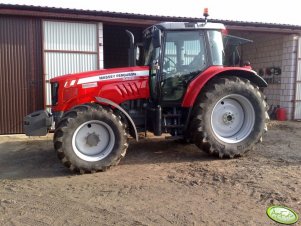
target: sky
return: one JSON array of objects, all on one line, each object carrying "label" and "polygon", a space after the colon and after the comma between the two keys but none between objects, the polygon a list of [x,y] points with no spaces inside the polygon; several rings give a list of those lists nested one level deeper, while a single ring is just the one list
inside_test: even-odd
[{"label": "sky", "polygon": [[10,4],[31,5],[79,9],[120,12],[167,16],[194,17],[202,17],[204,7],[210,8],[209,9],[210,18],[215,19],[242,21],[252,22],[275,23],[297,25],[301,25],[301,0],[295,0],[229,0],[159,0],[0,0],[0,3]]}]

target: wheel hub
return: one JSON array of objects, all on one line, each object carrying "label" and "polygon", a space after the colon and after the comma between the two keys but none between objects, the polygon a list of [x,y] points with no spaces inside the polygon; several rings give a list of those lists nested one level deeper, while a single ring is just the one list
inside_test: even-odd
[{"label": "wheel hub", "polygon": [[238,94],[230,94],[219,100],[214,107],[212,111],[211,118],[211,123],[214,134],[222,141],[228,143],[237,143],[245,139],[251,132],[253,128],[255,121],[255,112],[253,107],[251,103],[247,98],[242,95]]},{"label": "wheel hub", "polygon": [[233,123],[235,118],[234,114],[230,112],[226,112],[223,116],[223,122],[228,125],[229,124]]},{"label": "wheel hub", "polygon": [[90,146],[91,147],[97,146],[100,141],[99,135],[97,135],[94,131],[93,133],[89,133],[86,139],[86,144]]},{"label": "wheel hub", "polygon": [[115,135],[111,127],[107,123],[97,120],[90,120],[80,125],[75,131],[72,138],[72,146],[75,153],[78,157],[86,161],[93,162],[101,160],[108,156],[113,149],[115,142]]}]

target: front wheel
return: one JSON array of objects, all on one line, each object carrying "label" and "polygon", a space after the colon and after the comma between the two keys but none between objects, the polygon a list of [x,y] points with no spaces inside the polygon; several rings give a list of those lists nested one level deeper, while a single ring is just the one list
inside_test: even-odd
[{"label": "front wheel", "polygon": [[218,78],[205,88],[205,92],[201,93],[194,108],[192,121],[193,135],[193,140],[195,144],[203,150],[211,154],[217,155],[221,158],[226,157],[232,158],[243,154],[249,150],[259,141],[261,141],[264,131],[266,131],[266,124],[268,117],[266,103],[262,94],[256,86],[251,84],[249,80],[231,76],[228,77]]},{"label": "front wheel", "polygon": [[127,135],[125,129],[125,127],[117,116],[110,109],[106,109],[100,106],[84,105],[80,105],[65,113],[63,117],[57,126],[54,136],[54,146],[57,152],[59,158],[64,164],[66,166],[73,171],[78,171],[82,173],[89,172],[101,171],[105,170],[113,165],[116,165],[125,154],[128,145],[127,142]]}]

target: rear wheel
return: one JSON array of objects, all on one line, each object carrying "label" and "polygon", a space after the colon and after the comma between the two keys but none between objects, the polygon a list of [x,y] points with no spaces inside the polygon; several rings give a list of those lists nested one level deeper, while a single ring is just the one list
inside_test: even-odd
[{"label": "rear wheel", "polygon": [[228,77],[218,78],[206,87],[204,91],[200,95],[194,108],[191,126],[193,132],[192,137],[195,144],[203,150],[211,154],[217,155],[221,158],[226,157],[232,158],[243,154],[252,148],[254,144],[261,140],[263,134],[266,129],[266,123],[268,119],[267,108],[264,97],[257,87],[252,84],[247,80],[232,76]]},{"label": "rear wheel", "polygon": [[58,124],[54,136],[54,146],[57,152],[59,158],[64,164],[66,166],[73,171],[78,171],[82,173],[89,172],[102,171],[114,165],[118,164],[121,158],[125,155],[128,144],[127,143],[127,135],[125,129],[125,127],[117,116],[108,108],[106,109],[100,106],[86,105],[80,105],[65,113],[64,116]]}]

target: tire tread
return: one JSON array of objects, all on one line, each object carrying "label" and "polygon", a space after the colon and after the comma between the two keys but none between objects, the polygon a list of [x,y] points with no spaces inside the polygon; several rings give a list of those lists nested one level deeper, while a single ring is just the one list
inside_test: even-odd
[{"label": "tire tread", "polygon": [[[81,174],[88,173],[92,173],[100,171],[105,171],[111,167],[117,165],[120,161],[125,155],[127,150],[128,145],[128,141],[125,126],[121,121],[119,117],[117,117],[109,107],[103,107],[97,104],[90,103],[86,104],[80,105],[71,109],[64,114],[62,118],[59,122],[55,130],[54,135],[54,147],[56,151],[58,157],[61,161],[69,170],[73,172],[77,172]],[[68,131],[68,125],[79,116],[83,114],[89,114],[94,111],[99,111],[108,117],[114,120],[119,127],[123,130],[122,135],[123,133],[123,139],[124,143],[122,145],[122,149],[119,155],[109,164],[104,165],[99,168],[85,168],[79,167],[70,161],[65,153],[63,142],[63,138]]]}]

